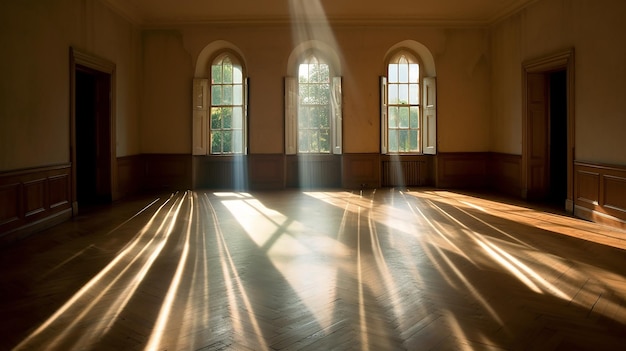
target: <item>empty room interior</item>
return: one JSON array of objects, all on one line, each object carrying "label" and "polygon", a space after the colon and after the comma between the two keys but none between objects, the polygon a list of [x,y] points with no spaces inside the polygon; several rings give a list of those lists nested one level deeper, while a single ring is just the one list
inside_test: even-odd
[{"label": "empty room interior", "polygon": [[360,0],[178,0],[3,0],[0,13],[0,350],[617,350],[626,346],[626,47],[626,3],[622,0]]}]

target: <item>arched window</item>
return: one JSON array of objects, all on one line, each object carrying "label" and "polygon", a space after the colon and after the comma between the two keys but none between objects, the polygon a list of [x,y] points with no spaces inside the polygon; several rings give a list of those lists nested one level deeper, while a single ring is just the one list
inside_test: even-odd
[{"label": "arched window", "polygon": [[331,87],[329,66],[325,63],[321,62],[316,56],[310,55],[298,65],[298,109],[297,113],[298,127],[298,153],[331,153]]},{"label": "arched window", "polygon": [[211,65],[210,115],[210,154],[240,154],[245,153],[245,85],[242,66],[233,55],[226,53],[220,55],[214,59]]},{"label": "arched window", "polygon": [[387,149],[389,153],[418,153],[421,151],[420,142],[420,73],[419,64],[414,57],[405,52],[401,52],[391,59],[388,64],[387,85],[388,92],[387,97],[388,132]]},{"label": "arched window", "polygon": [[342,148],[341,127],[342,123],[341,112],[341,77],[333,77],[334,69],[321,53],[314,50],[310,50],[300,57],[296,63],[295,72],[297,78],[289,77],[285,78],[286,148],[286,154],[341,154]]},{"label": "arched window", "polygon": [[193,155],[236,155],[247,154],[247,97],[248,83],[243,62],[239,55],[229,49],[223,49],[215,52],[212,59],[207,59],[204,64],[206,68],[199,72],[199,77],[194,79],[193,90],[194,101],[193,108]]},{"label": "arched window", "polygon": [[409,154],[432,153],[436,152],[435,145],[436,128],[435,111],[435,78],[423,78],[419,59],[410,50],[400,49],[388,58],[386,65],[387,76],[381,77],[381,149],[384,154]]}]

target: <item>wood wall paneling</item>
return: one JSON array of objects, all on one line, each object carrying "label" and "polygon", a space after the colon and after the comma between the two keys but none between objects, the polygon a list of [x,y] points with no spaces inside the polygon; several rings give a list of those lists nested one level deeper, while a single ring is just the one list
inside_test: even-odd
[{"label": "wood wall paneling", "polygon": [[0,173],[0,246],[16,239],[55,224],[71,217],[71,169],[69,164]]},{"label": "wood wall paneling", "polygon": [[488,170],[489,174],[489,182],[491,189],[504,194],[517,197],[521,196],[521,155],[517,155],[498,153],[491,153],[489,156],[489,166]]},{"label": "wood wall paneling", "polygon": [[49,208],[54,208],[69,205],[71,180],[68,174],[59,174],[48,177],[48,196]]},{"label": "wood wall paneling", "polygon": [[15,223],[19,221],[22,216],[21,213],[21,201],[20,188],[21,186],[19,182],[4,184],[0,187],[0,228],[10,228],[15,226]]},{"label": "wood wall paneling", "polygon": [[617,176],[604,174],[601,185],[602,187],[602,200],[601,205],[605,208],[606,212],[619,218],[626,220],[626,174],[623,176]]},{"label": "wood wall paneling", "polygon": [[350,189],[373,188],[381,187],[381,158],[379,154],[343,154],[342,167],[343,165],[342,186],[344,188]]},{"label": "wood wall paneling", "polygon": [[341,187],[342,173],[342,155],[288,155],[286,158],[286,187],[291,188],[337,188]]},{"label": "wood wall paneling", "polygon": [[584,203],[586,207],[590,208],[594,208],[599,202],[600,173],[596,172],[592,172],[578,169],[576,173],[576,203],[580,204]]},{"label": "wood wall paneling", "polygon": [[285,159],[283,154],[252,154],[247,156],[248,160],[248,177],[249,185],[251,189],[269,190],[274,189],[281,189],[285,187]]},{"label": "wood wall paneling", "polygon": [[489,157],[489,153],[485,152],[457,152],[453,153],[439,153],[437,157],[437,164],[436,168],[437,176],[437,187],[446,188],[484,188],[488,186],[488,178],[489,174],[488,169]]},{"label": "wood wall paneling", "polygon": [[185,190],[192,188],[192,162],[191,155],[181,154],[144,154],[144,190]]},{"label": "wood wall paneling", "polygon": [[581,162],[575,162],[575,207],[574,212],[576,216],[593,221],[602,223],[623,229],[626,229],[626,166],[596,164]]},{"label": "wood wall paneling", "polygon": [[382,155],[382,169],[381,182],[383,187],[425,186],[430,186],[434,185],[434,171],[433,173],[434,156],[426,155]]},{"label": "wood wall paneling", "polygon": [[143,190],[145,164],[144,159],[142,155],[133,155],[129,156],[120,157],[117,159],[118,187],[118,192],[122,197],[137,193]]}]

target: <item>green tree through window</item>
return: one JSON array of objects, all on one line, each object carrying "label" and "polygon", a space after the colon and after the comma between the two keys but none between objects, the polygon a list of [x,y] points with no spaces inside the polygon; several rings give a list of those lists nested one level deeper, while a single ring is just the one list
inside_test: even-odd
[{"label": "green tree through window", "polygon": [[303,153],[331,153],[331,132],[330,71],[328,65],[319,61],[317,57],[311,56],[299,65],[298,78],[298,152]]},{"label": "green tree through window", "polygon": [[391,60],[388,65],[388,81],[387,86],[388,92],[387,96],[388,122],[387,128],[388,136],[387,142],[388,152],[393,153],[411,153],[420,152],[420,78],[419,65],[416,60],[412,57],[401,52]]},{"label": "green tree through window", "polygon": [[224,54],[215,59],[211,67],[211,98],[210,121],[210,154],[240,154],[244,152],[244,82],[242,68],[236,59],[227,54]]}]

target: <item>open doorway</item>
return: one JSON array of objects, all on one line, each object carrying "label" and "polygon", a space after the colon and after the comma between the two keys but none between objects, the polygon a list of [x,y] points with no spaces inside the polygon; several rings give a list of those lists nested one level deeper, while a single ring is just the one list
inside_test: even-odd
[{"label": "open doorway", "polygon": [[73,211],[75,216],[79,209],[85,209],[112,201],[114,184],[115,139],[113,118],[115,65],[109,62],[72,49],[70,66],[71,80],[71,120],[70,124],[71,134],[72,191]]},{"label": "open doorway", "polygon": [[109,74],[78,65],[76,69],[75,113],[76,149],[76,193],[78,204],[82,207],[111,202],[111,167],[110,160],[111,156],[110,105],[110,78]]},{"label": "open doorway", "polygon": [[528,200],[539,201],[573,212],[574,125],[573,103],[574,99],[574,73],[573,50],[529,61],[524,63],[523,118],[522,181],[523,190],[522,196]]},{"label": "open doorway", "polygon": [[549,165],[548,169],[549,181],[549,188],[547,194],[546,201],[550,204],[558,206],[563,206],[567,198],[567,94],[567,79],[566,70],[560,70],[554,72],[546,73],[549,89],[549,138],[548,142],[549,152]]}]

